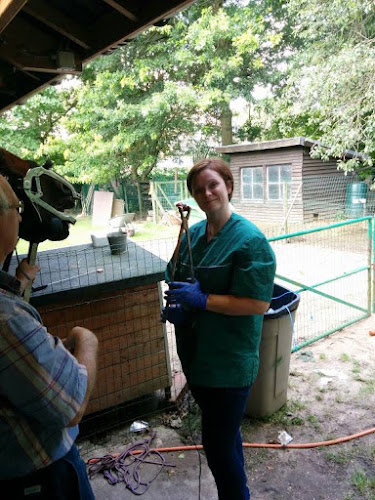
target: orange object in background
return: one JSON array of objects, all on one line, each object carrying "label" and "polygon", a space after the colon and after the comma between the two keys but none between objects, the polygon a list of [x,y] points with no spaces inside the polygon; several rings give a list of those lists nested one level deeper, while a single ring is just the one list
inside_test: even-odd
[{"label": "orange object in background", "polygon": [[370,330],[369,333],[370,336],[375,336],[375,331],[374,330]]}]

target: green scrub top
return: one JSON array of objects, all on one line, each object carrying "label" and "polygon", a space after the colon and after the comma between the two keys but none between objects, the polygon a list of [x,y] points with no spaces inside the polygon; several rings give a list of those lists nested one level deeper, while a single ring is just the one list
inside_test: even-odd
[{"label": "green scrub top", "polygon": [[[183,370],[190,384],[211,387],[244,387],[252,384],[256,377],[259,365],[259,348],[263,319],[263,315],[233,316],[202,310],[190,311],[190,322],[185,326],[175,328],[178,354],[181,361]],[[262,232],[252,223],[240,215],[233,213],[221,230],[208,242],[206,238],[206,220],[195,224],[190,230],[195,277],[200,283],[202,291],[214,294],[227,294],[270,302],[272,297],[274,277],[276,265],[274,253]],[[186,236],[181,245],[174,281],[184,281],[191,276]],[[166,273],[166,280],[169,281],[173,262],[169,262]]]}]

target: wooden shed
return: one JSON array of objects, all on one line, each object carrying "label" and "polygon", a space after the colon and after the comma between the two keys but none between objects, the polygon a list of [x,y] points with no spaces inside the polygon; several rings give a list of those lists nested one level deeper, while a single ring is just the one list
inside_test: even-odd
[{"label": "wooden shed", "polygon": [[[345,218],[351,204],[348,200],[348,186],[354,183],[363,185],[354,177],[346,174],[337,168],[337,159],[331,158],[327,161],[310,157],[311,148],[319,142],[302,137],[291,138],[254,143],[233,144],[216,148],[217,152],[229,155],[230,167],[233,173],[235,186],[232,202],[237,212],[252,220],[278,223],[287,219],[293,223],[309,222],[315,220],[324,220]],[[363,189],[360,189],[358,199],[354,199],[355,216],[365,215],[366,210],[366,201],[363,197]],[[356,152],[346,151],[345,158],[352,158]]]}]

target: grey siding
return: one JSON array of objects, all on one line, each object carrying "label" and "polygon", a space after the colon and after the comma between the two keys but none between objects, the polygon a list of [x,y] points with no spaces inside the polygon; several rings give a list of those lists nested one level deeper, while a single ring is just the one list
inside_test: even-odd
[{"label": "grey siding", "polygon": [[302,193],[300,186],[302,179],[302,171],[303,149],[301,146],[281,149],[239,153],[232,153],[230,156],[230,166],[234,179],[234,190],[232,202],[237,212],[250,220],[270,222],[283,222],[286,210],[283,200],[265,200],[261,201],[243,200],[241,197],[241,169],[245,167],[253,167],[290,164],[292,168],[292,193],[288,208],[293,201],[293,208],[290,212],[289,217],[289,222],[299,222],[303,220]]},{"label": "grey siding", "polygon": [[319,159],[311,158],[308,147],[303,152],[303,167],[302,171],[303,177],[303,210],[305,222],[330,220],[334,214],[344,214],[347,184],[354,181],[350,176],[346,177],[343,172],[337,169],[337,164],[336,160],[332,158],[328,161],[323,161]]},{"label": "grey siding", "polygon": [[[340,220],[348,216],[348,184],[358,181],[355,176],[345,175],[342,171],[337,169],[337,161],[334,157],[326,161],[310,157],[311,148],[318,142],[301,137],[287,139],[223,146],[217,148],[218,152],[228,154],[235,184],[232,202],[238,212],[247,218],[256,221],[278,223],[285,220],[288,215],[288,223],[296,223],[316,221],[325,223],[336,219]],[[248,200],[242,199],[241,190],[241,170],[245,167],[262,167],[289,164],[292,168],[292,193],[286,208],[284,200],[268,200],[266,195],[264,200]],[[362,212],[375,213],[375,195],[369,192]],[[347,152],[347,157],[351,157],[352,152]]]},{"label": "grey siding", "polygon": [[302,173],[303,177],[315,175],[319,176],[324,175],[343,175],[343,173],[337,169],[337,161],[333,158],[328,161],[324,161],[315,158],[311,158],[310,154],[310,150],[308,148],[304,148],[303,155],[303,166]]}]

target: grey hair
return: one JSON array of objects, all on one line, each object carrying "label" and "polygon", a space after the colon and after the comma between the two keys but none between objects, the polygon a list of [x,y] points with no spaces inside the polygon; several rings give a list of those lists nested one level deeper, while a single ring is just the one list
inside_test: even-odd
[{"label": "grey hair", "polygon": [[8,211],[10,203],[8,197],[5,192],[1,184],[0,185],[0,215],[2,215],[6,213]]}]

